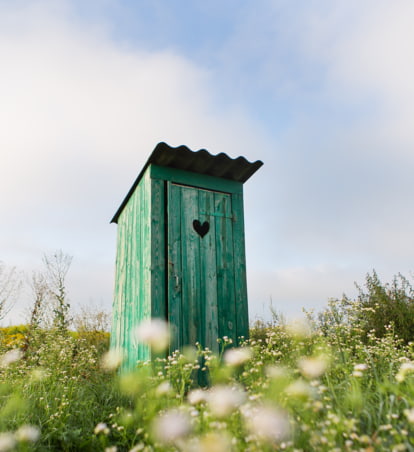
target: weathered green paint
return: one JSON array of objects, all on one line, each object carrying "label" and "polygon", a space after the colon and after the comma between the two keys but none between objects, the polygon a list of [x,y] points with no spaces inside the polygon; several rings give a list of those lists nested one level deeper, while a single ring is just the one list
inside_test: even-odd
[{"label": "weathered green paint", "polygon": [[113,324],[111,338],[111,347],[122,351],[127,358],[124,364],[125,368],[130,368],[134,366],[137,359],[145,360],[150,358],[149,348],[142,344],[138,344],[134,337],[133,331],[140,321],[151,316],[151,219],[150,212],[151,190],[151,181],[147,173],[142,179],[118,220],[118,232],[115,292],[113,307]]},{"label": "weathered green paint", "polygon": [[[169,321],[172,335],[169,352],[197,343],[218,352],[217,338],[228,336],[237,344],[239,336],[248,337],[248,319],[244,241],[243,206],[243,185],[239,182],[150,164],[147,168],[118,218],[118,230],[115,291],[113,310],[113,327],[110,347],[123,350],[127,358],[124,364],[125,369],[132,369],[138,360],[152,359],[151,353],[147,346],[137,343],[133,333],[138,324],[146,319],[160,317]],[[203,238],[193,228],[193,220],[209,223],[209,231]]]},{"label": "weathered green paint", "polygon": [[249,328],[249,321],[247,309],[247,293],[246,272],[246,268],[244,220],[243,197],[243,192],[232,195],[232,203],[234,219],[233,225],[234,243],[233,253],[235,264],[235,271],[234,280],[236,281],[235,288],[235,296],[236,300],[246,300],[245,305],[241,304],[242,305],[237,304],[236,311],[237,332],[239,337],[248,338]]},{"label": "weathered green paint", "polygon": [[226,179],[185,171],[173,168],[163,167],[156,165],[150,165],[151,178],[174,182],[174,183],[218,191],[233,193],[242,193],[243,187],[242,183]]},{"label": "weathered green paint", "polygon": [[[247,315],[246,292],[237,288],[238,282],[234,276],[245,277],[235,266],[243,267],[241,262],[234,257],[234,250],[240,247],[237,241],[243,242],[242,236],[243,226],[235,227],[239,213],[232,213],[232,195],[198,188],[174,184],[168,182],[168,224],[169,228],[168,245],[169,281],[169,319],[174,332],[171,351],[197,342],[214,350],[218,351],[217,338],[227,336],[237,343],[238,336],[246,335]],[[202,238],[194,229],[192,223],[195,218],[202,223],[208,220],[210,227],[209,232]],[[240,285],[245,289],[245,280]],[[239,252],[237,257],[243,257]],[[240,331],[239,326],[245,328]]]}]

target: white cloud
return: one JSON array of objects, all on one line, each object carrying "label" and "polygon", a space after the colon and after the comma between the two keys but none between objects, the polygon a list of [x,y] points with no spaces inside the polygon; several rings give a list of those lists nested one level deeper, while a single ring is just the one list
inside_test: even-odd
[{"label": "white cloud", "polygon": [[152,53],[126,47],[111,40],[103,27],[81,25],[73,20],[69,2],[25,2],[0,6],[0,58],[2,65],[0,76],[0,122],[2,126],[0,145],[2,160],[0,167],[0,202],[3,212],[0,228],[0,246],[3,260],[10,264],[31,269],[41,262],[41,253],[61,248],[74,256],[70,278],[72,282],[71,301],[92,299],[109,305],[112,297],[113,269],[115,246],[115,227],[109,221],[156,143],[163,140],[174,146],[184,144],[194,149],[204,147],[215,153],[243,154],[252,160],[260,136],[242,111],[230,107],[223,112],[215,109],[213,88],[209,72],[177,54],[168,51]]},{"label": "white cloud", "polygon": [[[411,178],[414,168],[413,91],[414,66],[408,50],[414,37],[410,21],[413,11],[412,1],[329,2],[314,0],[297,7],[288,1],[239,6],[226,38],[210,57],[208,69],[170,50],[151,52],[115,41],[110,36],[110,18],[103,24],[79,23],[69,1],[25,1],[0,4],[0,122],[3,128],[0,137],[0,202],[5,220],[0,223],[1,258],[11,264],[36,267],[42,252],[62,248],[74,256],[71,275],[72,301],[92,298],[109,304],[111,296],[116,226],[107,224],[157,141],[174,145],[185,144],[194,149],[204,147],[214,153],[222,152],[265,160],[265,166],[245,189],[249,287],[252,305],[258,306],[270,297],[293,306],[326,301],[351,286],[373,268],[383,269],[387,275],[410,269],[414,246],[411,239],[414,217],[409,206],[414,195]],[[260,125],[251,118],[263,118]]]},{"label": "white cloud", "polygon": [[361,88],[365,94],[370,92],[382,97],[386,100],[388,108],[394,105],[399,109],[402,104],[406,105],[413,98],[414,92],[412,81],[414,74],[414,63],[410,57],[414,33],[412,25],[412,19],[414,12],[414,4],[410,1],[399,1],[390,3],[385,1],[372,1],[361,4],[354,11],[354,19],[356,23],[351,33],[342,33],[341,38],[331,49],[332,76],[348,85],[352,83],[357,88]]},{"label": "white cloud", "polygon": [[[261,16],[254,33],[266,57],[253,68],[255,83],[266,85],[269,97],[273,94],[275,123],[286,103],[287,125],[279,136],[276,156],[266,155],[265,179],[260,201],[253,201],[249,192],[245,197],[255,215],[266,212],[262,225],[247,218],[248,248],[254,257],[254,266],[248,266],[252,298],[258,307],[272,296],[276,308],[287,311],[306,305],[319,305],[329,298],[352,292],[354,281],[362,282],[366,273],[374,268],[383,273],[386,281],[399,271],[408,275],[412,269],[414,215],[410,207],[414,194],[412,175],[414,168],[414,108],[414,63],[409,56],[414,34],[411,24],[414,8],[412,1],[327,2],[316,0],[294,9],[289,2],[268,3],[271,12],[258,9],[255,14]],[[245,61],[253,61],[257,51],[247,46]],[[245,17],[251,28],[256,15],[250,15]],[[230,45],[237,47],[238,40],[234,38]],[[258,236],[260,244],[252,246]],[[268,271],[272,266],[280,270]]]}]

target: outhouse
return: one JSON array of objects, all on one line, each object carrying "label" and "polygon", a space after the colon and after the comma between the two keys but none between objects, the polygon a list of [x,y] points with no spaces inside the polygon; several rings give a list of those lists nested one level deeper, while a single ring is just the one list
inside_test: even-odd
[{"label": "outhouse", "polygon": [[217,339],[228,336],[236,345],[240,336],[248,337],[248,323],[243,206],[243,184],[263,164],[260,160],[250,164],[243,156],[233,159],[223,153],[214,156],[205,150],[193,151],[184,146],[174,148],[164,143],[158,143],[112,219],[118,226],[115,286],[111,347],[124,350],[127,357],[126,368],[132,368],[138,360],[151,359],[151,351],[144,345],[137,342],[133,332],[139,323],[148,318],[161,318],[168,321],[171,329],[170,352],[198,342],[203,347],[218,351]]}]

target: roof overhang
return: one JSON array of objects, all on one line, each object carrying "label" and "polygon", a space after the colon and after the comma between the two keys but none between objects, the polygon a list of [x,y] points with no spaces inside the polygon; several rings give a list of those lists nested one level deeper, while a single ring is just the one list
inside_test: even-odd
[{"label": "roof overhang", "polygon": [[110,223],[116,223],[121,213],[145,172],[150,164],[178,169],[211,176],[223,178],[243,183],[247,181],[264,163],[259,160],[252,163],[241,156],[233,159],[224,153],[213,155],[204,149],[193,151],[186,146],[182,145],[174,148],[161,141],[155,148],[112,219]]}]

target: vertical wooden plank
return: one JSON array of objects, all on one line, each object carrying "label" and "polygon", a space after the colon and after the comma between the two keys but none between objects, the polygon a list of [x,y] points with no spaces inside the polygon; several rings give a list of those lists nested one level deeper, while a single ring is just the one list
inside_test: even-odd
[{"label": "vertical wooden plank", "polygon": [[166,279],[165,272],[165,263],[166,259],[165,252],[165,213],[164,190],[164,181],[155,179],[151,180],[151,292],[152,316],[155,317],[166,319],[166,292],[165,283]]},{"label": "vertical wooden plank", "polygon": [[215,215],[208,215],[214,212],[214,192],[203,190],[199,190],[199,221],[203,223],[208,220],[210,228],[207,234],[199,240],[200,244],[200,291],[199,300],[202,323],[200,324],[199,339],[203,347],[208,347],[214,352],[218,353],[218,346],[217,339],[219,336],[218,328],[217,295],[217,279],[216,256],[216,240]]},{"label": "vertical wooden plank", "polygon": [[235,296],[236,300],[236,305],[237,337],[243,336],[246,340],[249,335],[248,299],[247,298],[246,266],[245,249],[244,213],[243,210],[243,193],[232,195],[233,212],[234,216],[233,229],[234,236],[233,241],[234,245],[233,249],[235,274],[236,288]]},{"label": "vertical wooden plank", "polygon": [[[140,220],[139,220],[141,229],[140,234],[140,259],[139,263],[140,271],[138,298],[136,302],[140,304],[141,308],[141,314],[139,319],[139,323],[151,317],[151,229],[150,194],[151,189],[149,173],[147,172],[142,179],[141,192]],[[146,344],[140,344],[139,357],[140,360],[147,360],[151,358],[150,349]]]},{"label": "vertical wooden plank", "polygon": [[131,204],[126,208],[124,223],[125,221],[125,240],[124,244],[125,254],[125,260],[126,262],[124,270],[125,276],[125,283],[122,294],[123,300],[122,337],[121,345],[127,356],[127,358],[124,364],[124,369],[129,367],[130,352],[130,348],[128,339],[127,334],[128,334],[127,327],[128,318],[130,314],[130,307],[129,298],[131,280],[129,263],[130,259],[130,248],[131,244],[129,239],[131,232],[130,221],[131,223]]},{"label": "vertical wooden plank", "polygon": [[231,203],[231,198],[229,194],[219,193],[214,193],[215,203],[215,212],[221,215],[216,217],[216,238],[217,260],[218,309],[219,329],[220,338],[226,336],[236,342],[236,316],[235,293],[234,267],[233,254],[233,227]]},{"label": "vertical wooden plank", "polygon": [[124,303],[125,309],[123,327],[124,334],[123,335],[124,348],[127,355],[127,360],[124,365],[125,369],[132,369],[137,358],[137,346],[136,342],[131,335],[131,323],[135,315],[136,306],[135,299],[136,298],[135,291],[136,280],[137,271],[134,251],[136,247],[136,228],[140,226],[136,219],[136,213],[140,206],[139,198],[140,190],[140,186],[131,198],[126,208],[126,235],[125,237],[126,263],[124,271],[126,275],[126,281],[124,295]]},{"label": "vertical wooden plank", "polygon": [[179,187],[168,182],[167,186],[168,204],[168,299],[168,318],[170,325],[171,336],[170,347],[170,354],[181,347],[183,339],[182,334],[182,268],[181,245],[182,240],[181,231],[181,193]]},{"label": "vertical wooden plank", "polygon": [[[151,179],[150,184],[151,191],[150,198],[151,220],[151,244],[150,267],[151,284],[150,292],[151,318],[159,318],[167,320],[166,305],[166,277],[165,270],[166,264],[165,247],[165,207],[164,192],[165,182],[158,179]],[[162,352],[151,357],[165,357],[165,353]]]},{"label": "vertical wooden plank", "polygon": [[128,368],[133,368],[138,357],[138,349],[136,341],[133,335],[133,328],[136,322],[138,306],[136,302],[137,296],[138,284],[137,280],[139,269],[137,265],[137,255],[139,252],[139,244],[137,230],[139,231],[141,226],[138,215],[141,205],[140,195],[142,190],[140,186],[130,201],[129,218],[128,249],[127,271],[128,277],[128,292],[125,301],[128,307],[128,313],[125,322],[125,334],[128,347],[127,351],[128,357]]},{"label": "vertical wooden plank", "polygon": [[128,318],[126,319],[125,326],[129,347],[128,348],[128,362],[126,367],[128,370],[133,369],[138,358],[138,344],[133,333],[133,329],[138,320],[140,306],[137,302],[137,295],[139,288],[139,282],[135,280],[139,277],[139,269],[140,242],[139,240],[141,225],[139,214],[141,207],[141,188],[142,180],[127,204],[129,208],[128,213],[130,217],[130,228],[127,239],[130,244],[130,251],[128,256],[126,269],[128,276],[128,291],[125,296],[125,302],[128,306]]},{"label": "vertical wooden plank", "polygon": [[113,305],[113,318],[111,334],[111,348],[119,350],[121,347],[121,340],[122,328],[121,326],[123,310],[123,300],[122,293],[125,282],[124,264],[125,260],[124,249],[124,228],[123,215],[121,215],[118,223],[117,238],[117,245],[115,269],[115,281]]},{"label": "vertical wooden plank", "polygon": [[124,222],[125,226],[124,248],[125,252],[125,266],[124,270],[125,278],[125,282],[122,294],[123,315],[122,318],[122,348],[126,354],[126,359],[123,364],[123,368],[127,370],[130,366],[131,354],[131,344],[129,338],[128,322],[131,314],[131,305],[130,301],[131,297],[131,268],[130,264],[131,258],[131,239],[130,241],[131,233],[131,217],[134,211],[133,205],[135,200],[131,198],[131,203],[126,206]]},{"label": "vertical wooden plank", "polygon": [[146,350],[146,346],[138,341],[134,332],[138,325],[146,318],[145,307],[146,302],[145,285],[145,274],[144,270],[145,260],[145,251],[145,238],[144,231],[146,218],[145,217],[146,213],[144,204],[145,196],[145,188],[146,180],[145,176],[141,179],[136,191],[137,203],[134,215],[138,218],[138,226],[134,232],[134,236],[130,239],[138,242],[138,248],[135,260],[129,264],[136,267],[136,293],[134,298],[134,302],[136,306],[137,313],[133,323],[130,324],[130,332],[132,335],[131,340],[133,340],[136,345],[135,359],[144,361],[147,357]]},{"label": "vertical wooden plank", "polygon": [[198,218],[198,199],[199,191],[195,188],[180,186],[182,203],[181,210],[182,263],[182,313],[183,345],[193,345],[199,340],[198,333],[200,322],[200,307],[199,303],[200,291],[200,237],[193,228],[193,221]]}]

